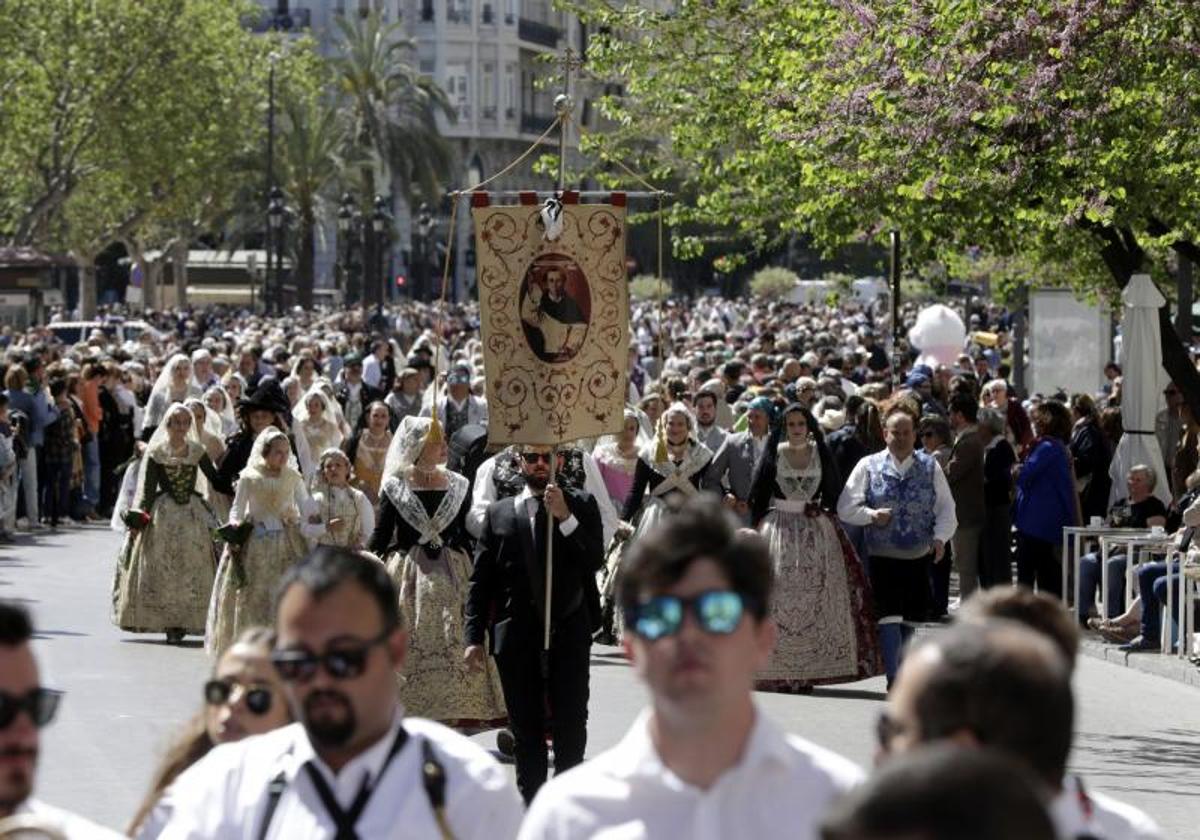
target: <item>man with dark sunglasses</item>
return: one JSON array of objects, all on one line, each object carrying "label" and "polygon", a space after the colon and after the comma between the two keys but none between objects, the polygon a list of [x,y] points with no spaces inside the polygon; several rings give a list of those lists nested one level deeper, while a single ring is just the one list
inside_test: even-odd
[{"label": "man with dark sunglasses", "polygon": [[40,729],[53,721],[62,694],[40,685],[39,671],[30,643],[33,631],[29,614],[19,605],[0,602],[0,818],[20,817],[70,840],[106,840],[123,836],[76,815],[45,805],[32,797],[39,751]]},{"label": "man with dark sunglasses", "polygon": [[[490,637],[513,733],[518,788],[528,803],[545,780],[549,769],[545,735],[548,716],[554,747],[556,774],[582,762],[586,745],[589,686],[589,651],[600,610],[594,576],[603,563],[602,521],[596,500],[589,494],[566,490],[549,482],[551,451],[547,446],[524,446],[521,458],[525,487],[519,494],[493,503],[487,508],[468,594],[465,660],[475,668],[483,665],[485,633]],[[553,520],[550,614],[550,651],[544,651],[548,530]]]},{"label": "man with dark sunglasses", "polygon": [[276,840],[316,837],[357,840],[447,836],[496,840],[514,837],[522,814],[521,801],[502,767],[476,744],[435,722],[405,717],[398,701],[396,675],[404,663],[407,641],[396,592],[384,565],[347,550],[324,546],[285,573],[276,596],[276,647],[271,659],[283,682],[298,723],[213,750],[175,782],[176,805],[173,817],[160,836],[161,840]]},{"label": "man with dark sunglasses", "polygon": [[757,535],[737,532],[733,518],[716,497],[698,495],[635,545],[624,562],[617,593],[625,615],[625,651],[651,695],[651,704],[616,747],[547,784],[534,801],[519,836],[524,840],[605,836],[657,838],[725,837],[813,839],[825,810],[839,795],[860,781],[863,773],[848,760],[779,730],[755,705],[752,694],[756,672],[767,664],[777,635],[770,613],[772,563],[766,544]]}]

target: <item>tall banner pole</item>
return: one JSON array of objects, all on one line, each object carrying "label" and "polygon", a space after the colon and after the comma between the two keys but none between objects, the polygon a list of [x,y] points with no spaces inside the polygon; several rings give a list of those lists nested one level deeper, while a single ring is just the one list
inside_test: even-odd
[{"label": "tall banner pole", "polygon": [[[568,126],[572,112],[573,104],[570,95],[571,72],[574,65],[574,54],[569,45],[565,51],[562,61],[564,72],[563,92],[555,99],[555,107],[559,125],[559,158],[557,186],[560,200],[565,189],[565,164]],[[543,649],[543,667],[548,671],[548,654],[550,647],[552,607],[553,555],[553,538],[556,518],[551,514],[547,516],[545,594],[545,611]],[[552,486],[556,479],[558,444],[551,448],[549,471],[549,482]]]}]

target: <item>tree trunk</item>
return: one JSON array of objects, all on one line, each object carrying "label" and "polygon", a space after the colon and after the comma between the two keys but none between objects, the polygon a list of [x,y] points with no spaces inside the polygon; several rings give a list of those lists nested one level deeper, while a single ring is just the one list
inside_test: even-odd
[{"label": "tree trunk", "polygon": [[156,259],[146,261],[146,270],[143,282],[143,299],[145,308],[151,310],[161,309],[161,282],[164,266],[163,254]]},{"label": "tree trunk", "polygon": [[80,272],[80,301],[79,305],[81,320],[91,320],[97,317],[97,280],[94,256],[89,255],[81,258],[76,256],[76,263]]},{"label": "tree trunk", "polygon": [[1017,291],[1014,306],[1012,329],[1013,333],[1012,356],[1012,367],[1013,385],[1018,398],[1023,399],[1026,395],[1026,350],[1028,295],[1028,286],[1022,285]]},{"label": "tree trunk", "polygon": [[1194,299],[1193,290],[1193,268],[1191,260],[1185,256],[1178,254],[1178,267],[1176,276],[1177,296],[1177,310],[1175,328],[1181,339],[1185,344],[1190,344],[1192,339],[1192,311]]},{"label": "tree trunk", "polygon": [[189,249],[187,240],[181,239],[172,245],[170,250],[171,254],[172,274],[175,293],[175,303],[177,307],[187,306],[187,263],[189,255]]},{"label": "tree trunk", "polygon": [[315,233],[316,221],[310,210],[302,214],[298,234],[298,254],[295,280],[298,305],[308,312],[313,306],[314,272],[316,244],[316,237]]}]

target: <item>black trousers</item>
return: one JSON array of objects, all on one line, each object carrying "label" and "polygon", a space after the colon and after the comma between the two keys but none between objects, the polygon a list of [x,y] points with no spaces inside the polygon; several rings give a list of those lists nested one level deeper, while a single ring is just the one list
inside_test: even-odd
[{"label": "black trousers", "polygon": [[1062,571],[1060,561],[1054,544],[1023,533],[1018,531],[1016,553],[1018,581],[1021,585],[1033,588],[1035,584],[1038,591],[1060,598],[1062,597]]},{"label": "black trousers", "polygon": [[530,802],[548,776],[548,757],[545,738],[548,719],[554,748],[556,774],[582,763],[586,746],[591,635],[585,611],[582,607],[579,613],[564,621],[552,636],[549,657],[549,680],[542,679],[542,642],[540,631],[535,642],[516,643],[512,638],[496,656],[496,660],[515,744],[517,786],[526,803]]},{"label": "black trousers", "polygon": [[979,574],[981,586],[987,588],[998,586],[1012,586],[1011,518],[1008,506],[994,506],[987,509],[984,529],[981,537]]}]

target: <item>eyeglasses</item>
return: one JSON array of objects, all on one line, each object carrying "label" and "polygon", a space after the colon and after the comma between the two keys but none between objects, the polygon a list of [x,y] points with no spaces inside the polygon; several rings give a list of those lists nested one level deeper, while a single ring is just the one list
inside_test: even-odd
[{"label": "eyeglasses", "polygon": [[690,611],[703,631],[715,635],[730,635],[736,630],[747,608],[747,598],[740,593],[728,590],[710,590],[689,598],[665,595],[653,597],[646,601],[627,607],[626,611],[630,619],[628,624],[638,636],[648,641],[653,641],[678,633],[682,626],[685,614]]},{"label": "eyeglasses", "polygon": [[533,452],[524,452],[520,454],[524,462],[531,464],[542,462],[548,464],[551,462],[551,453]]},{"label": "eyeglasses", "polygon": [[38,729],[50,724],[55,716],[64,692],[38,687],[21,696],[0,692],[0,731],[12,725],[21,711],[25,711]]},{"label": "eyeglasses", "polygon": [[893,740],[906,731],[907,727],[892,718],[886,711],[881,711],[877,719],[875,730],[878,743],[881,749],[886,752],[890,751]]},{"label": "eyeglasses", "polygon": [[260,716],[269,712],[273,704],[273,692],[267,687],[249,687],[229,681],[217,679],[213,679],[204,684],[204,695],[206,703],[214,706],[227,704],[231,705],[244,697],[247,708],[254,714]]},{"label": "eyeglasses", "polygon": [[315,676],[319,667],[323,667],[327,674],[337,680],[355,679],[363,673],[371,648],[384,643],[391,635],[395,627],[385,629],[379,636],[360,644],[326,652],[320,655],[304,650],[284,650],[274,652],[270,658],[281,679],[290,682],[307,682]]}]

